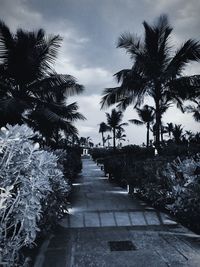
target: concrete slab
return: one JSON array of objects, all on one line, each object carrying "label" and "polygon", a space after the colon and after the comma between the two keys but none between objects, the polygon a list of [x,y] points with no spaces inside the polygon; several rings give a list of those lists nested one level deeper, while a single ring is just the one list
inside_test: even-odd
[{"label": "concrete slab", "polygon": [[98,212],[86,212],[84,213],[85,225],[87,227],[100,227],[100,221]]},{"label": "concrete slab", "polygon": [[80,227],[85,227],[83,214],[81,213],[77,214],[69,215],[70,224],[68,225],[71,227],[79,228]]},{"label": "concrete slab", "polygon": [[147,225],[144,215],[143,211],[139,211],[141,212],[129,212],[129,217],[130,215],[132,225]]},{"label": "concrete slab", "polygon": [[160,221],[158,217],[156,212],[155,211],[153,212],[149,211],[145,211],[144,213],[145,219],[146,217],[147,224],[152,225],[160,225],[161,222]]},{"label": "concrete slab", "polygon": [[131,226],[131,222],[129,217],[128,212],[116,212],[115,210],[114,215],[116,219],[116,222],[117,226]]},{"label": "concrete slab", "polygon": [[113,212],[100,212],[101,225],[101,226],[105,227],[103,226],[117,226],[116,223]]}]

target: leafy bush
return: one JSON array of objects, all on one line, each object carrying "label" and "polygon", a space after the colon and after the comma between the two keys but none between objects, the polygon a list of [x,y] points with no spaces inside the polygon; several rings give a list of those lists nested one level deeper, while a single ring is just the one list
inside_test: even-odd
[{"label": "leafy bush", "polygon": [[138,160],[141,159],[141,160],[144,159],[155,156],[154,155],[154,148],[150,147],[150,148],[141,147],[137,145],[128,145],[130,146],[125,146],[120,149],[117,149],[117,147],[114,151],[112,148],[95,148],[91,149],[90,153],[94,161],[95,160],[102,159],[100,160],[106,159],[111,156],[124,155],[128,157],[134,158]]},{"label": "leafy bush", "polygon": [[57,219],[61,216],[66,205],[69,188],[62,172],[59,168],[56,155],[47,151],[41,150],[31,140],[34,136],[33,131],[25,125],[19,126],[17,125],[13,127],[7,126],[8,130],[0,133],[0,223],[0,265],[16,266],[20,259],[20,252],[23,247],[33,245],[39,231],[43,231],[47,229],[55,223]]},{"label": "leafy bush", "polygon": [[[199,226],[200,217],[200,154],[195,154],[199,148],[173,145],[173,146],[164,148],[162,151],[162,156],[153,157],[151,149],[148,151],[142,148],[138,148],[137,146],[130,146],[107,156],[103,158],[104,168],[105,173],[120,184],[128,183],[137,189],[137,194],[145,200],[151,202],[152,205],[163,209],[167,209],[172,213],[179,218],[189,226],[196,230],[200,233],[200,224]],[[176,158],[176,154],[175,151],[179,153],[180,157]],[[97,150],[96,155],[99,155]]]},{"label": "leafy bush", "polygon": [[182,161],[179,159],[168,165],[164,173],[167,178],[171,181],[171,186],[169,189],[172,195],[174,202],[170,205],[167,206],[174,214],[184,220],[189,226],[193,225],[200,232],[200,224],[199,226],[200,218],[200,204],[199,206],[200,200],[200,154],[198,154],[194,157],[188,158]]},{"label": "leafy bush", "polygon": [[191,143],[186,145],[184,144],[178,145],[173,143],[169,143],[169,145],[163,147],[160,152],[160,155],[166,157],[174,157],[174,158],[178,157],[182,157],[191,156],[199,152],[200,150],[200,145],[198,144],[193,144]]},{"label": "leafy bush", "polygon": [[57,149],[54,151],[53,152],[58,158],[58,163],[59,167],[62,171],[65,177],[67,177],[68,182],[71,183],[75,179],[77,175],[81,170],[82,169],[81,154],[79,149],[74,147],[70,147],[66,149],[68,150],[61,149]]}]

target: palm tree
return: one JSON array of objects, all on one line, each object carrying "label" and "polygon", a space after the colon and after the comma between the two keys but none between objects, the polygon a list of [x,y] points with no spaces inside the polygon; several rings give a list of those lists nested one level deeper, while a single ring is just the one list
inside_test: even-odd
[{"label": "palm tree", "polygon": [[21,29],[17,30],[16,34],[11,33],[8,27],[0,20],[0,115],[0,127],[9,124],[21,123],[26,122],[35,129],[39,130],[46,139],[57,139],[61,130],[69,134],[77,134],[77,129],[72,125],[72,121],[85,118],[77,111],[78,107],[76,102],[66,106],[66,98],[71,95],[83,92],[83,86],[77,84],[75,78],[69,75],[57,74],[53,68],[56,57],[61,44],[62,39],[59,35],[51,36],[46,36],[44,30],[41,29],[36,32],[28,32]]},{"label": "palm tree", "polygon": [[200,122],[200,97],[196,98],[192,98],[191,100],[194,104],[193,105],[189,105],[186,107],[186,111],[193,114],[193,119],[194,117],[195,121]]},{"label": "palm tree", "polygon": [[107,146],[110,147],[110,141],[108,141],[112,139],[113,138],[109,135],[107,135],[107,137],[105,139],[105,144],[107,141]]},{"label": "palm tree", "polygon": [[149,96],[153,98],[155,105],[155,115],[156,125],[155,123],[156,145],[158,150],[160,146],[161,111],[161,107],[164,102],[170,103],[177,101],[176,102],[179,107],[182,105],[182,99],[184,99],[190,94],[187,92],[194,92],[200,85],[200,75],[185,77],[181,77],[182,72],[187,63],[194,61],[199,61],[200,57],[200,43],[191,39],[187,40],[172,56],[171,46],[169,43],[169,39],[172,29],[168,22],[167,16],[160,16],[156,24],[151,26],[145,20],[143,24],[145,32],[144,38],[140,39],[129,33],[122,34],[118,41],[118,47],[125,49],[133,61],[133,65],[131,69],[124,69],[115,74],[117,80],[121,85],[118,87],[105,89],[101,103],[103,107],[109,106],[118,102],[121,108],[125,109],[128,105],[132,104],[136,106],[140,105],[143,101],[145,96]]},{"label": "palm tree", "polygon": [[124,130],[123,127],[121,127],[117,130],[116,134],[116,138],[118,141],[118,146],[120,146],[120,141],[125,141],[126,140],[125,137],[126,139],[126,134],[124,134]]},{"label": "palm tree", "polygon": [[116,146],[116,130],[119,129],[124,126],[129,125],[126,123],[121,123],[123,116],[123,115],[122,111],[117,111],[116,109],[112,109],[111,114],[107,113],[106,112],[107,120],[107,125],[112,129],[113,135],[113,147],[115,150]]},{"label": "palm tree", "polygon": [[154,108],[150,106],[146,105],[144,105],[143,108],[136,108],[138,115],[140,119],[141,120],[134,119],[128,120],[132,123],[138,125],[144,125],[145,123],[147,130],[147,139],[146,146],[149,147],[149,136],[150,124],[153,123],[154,119]]},{"label": "palm tree", "polygon": [[188,130],[186,130],[184,136],[186,136],[188,142],[189,142],[193,139],[195,135],[192,131]]},{"label": "palm tree", "polygon": [[87,144],[87,138],[83,137],[80,137],[79,141],[81,146],[86,146]]},{"label": "palm tree", "polygon": [[99,133],[101,133],[102,137],[102,143],[104,147],[105,143],[104,133],[111,130],[109,126],[104,122],[101,122],[99,128]]},{"label": "palm tree", "polygon": [[177,144],[180,144],[181,140],[181,139],[183,136],[183,129],[182,125],[179,125],[175,124],[173,128],[172,134],[173,134],[174,139]]},{"label": "palm tree", "polygon": [[171,140],[171,135],[173,131],[174,125],[173,127],[173,123],[167,123],[167,127],[166,125],[165,128]]}]

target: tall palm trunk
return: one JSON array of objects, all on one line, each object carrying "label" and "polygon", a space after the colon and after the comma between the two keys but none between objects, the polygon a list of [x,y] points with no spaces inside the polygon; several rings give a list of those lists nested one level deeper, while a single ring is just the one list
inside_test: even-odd
[{"label": "tall palm trunk", "polygon": [[116,130],[117,129],[113,128],[113,148],[116,149]]},{"label": "tall palm trunk", "polygon": [[160,99],[161,85],[156,82],[155,83],[155,99],[154,97],[155,103],[155,116],[156,120],[155,127],[155,146],[158,151],[159,154],[160,146],[160,134],[161,120],[160,103]]},{"label": "tall palm trunk", "polygon": [[160,144],[160,115],[159,108],[159,104],[156,103],[156,117],[155,132],[155,145],[158,150],[159,150]]},{"label": "tall palm trunk", "polygon": [[150,123],[148,121],[147,126],[147,144],[146,145],[148,149],[149,146],[149,133],[150,127]]},{"label": "tall palm trunk", "polygon": [[104,134],[102,130],[102,142],[104,148]]},{"label": "tall palm trunk", "polygon": [[164,140],[163,133],[164,135],[163,128],[161,125],[161,133],[160,131],[161,137],[161,142],[165,141]]}]

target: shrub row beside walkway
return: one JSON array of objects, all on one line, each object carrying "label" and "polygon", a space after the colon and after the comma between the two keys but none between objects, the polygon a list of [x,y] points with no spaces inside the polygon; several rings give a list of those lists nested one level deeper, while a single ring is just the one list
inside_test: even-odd
[{"label": "shrub row beside walkway", "polygon": [[82,173],[74,185],[74,190],[71,209],[69,209],[70,214],[61,220],[60,224],[52,236],[44,243],[36,260],[35,267],[104,267],[120,267],[124,266],[131,267],[135,266],[140,267],[184,266],[199,267],[200,259],[200,237],[175,222],[165,214],[157,211],[149,207],[143,202],[136,199],[127,194],[127,191],[114,184],[111,184],[101,171],[91,159],[83,159],[83,168]]}]

